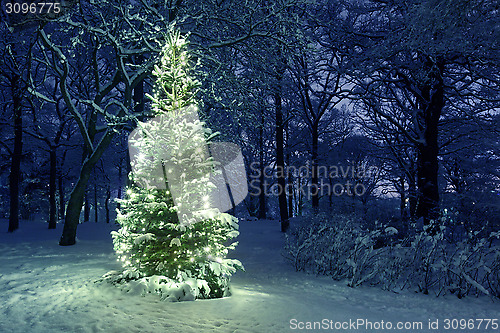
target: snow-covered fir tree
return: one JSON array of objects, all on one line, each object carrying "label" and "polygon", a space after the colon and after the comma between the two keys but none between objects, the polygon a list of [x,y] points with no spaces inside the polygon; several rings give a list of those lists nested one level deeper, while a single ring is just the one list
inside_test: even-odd
[{"label": "snow-covered fir tree", "polygon": [[130,136],[130,143],[138,152],[132,162],[131,185],[127,189],[127,196],[120,203],[117,219],[122,228],[113,233],[114,248],[124,268],[123,272],[113,278],[115,282],[121,282],[132,288],[142,288],[142,292],[159,292],[163,298],[174,300],[222,297],[229,294],[229,278],[238,269],[242,269],[240,261],[226,258],[229,250],[234,249],[237,243],[229,244],[231,239],[238,235],[237,218],[221,212],[210,203],[210,192],[214,186],[210,181],[210,174],[216,170],[215,163],[208,153],[207,144],[218,133],[211,133],[198,118],[195,98],[200,83],[190,76],[190,60],[185,39],[177,32],[171,32],[162,51],[160,63],[154,70],[156,81],[154,95],[150,96],[155,119],[139,123],[134,135]]}]

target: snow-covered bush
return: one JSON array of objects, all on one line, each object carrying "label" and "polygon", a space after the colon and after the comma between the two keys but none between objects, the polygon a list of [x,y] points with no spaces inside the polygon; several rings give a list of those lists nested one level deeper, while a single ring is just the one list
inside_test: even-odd
[{"label": "snow-covered bush", "polygon": [[348,285],[352,287],[358,286],[366,282],[375,281],[376,277],[380,275],[383,272],[387,265],[384,261],[384,253],[388,249],[384,247],[375,248],[377,241],[383,237],[383,231],[377,229],[372,231],[360,232],[355,241],[354,247],[348,252],[349,256],[346,263],[350,268],[347,276],[350,280]]},{"label": "snow-covered bush", "polygon": [[500,237],[500,233],[493,233],[487,238],[478,238],[472,233],[460,241],[448,242],[445,219],[449,218],[445,214],[438,228],[434,228],[432,233],[425,228],[419,232],[411,233],[404,238],[397,238],[398,229],[378,224],[375,229],[364,229],[362,221],[354,216],[339,215],[331,216],[319,215],[291,229],[286,238],[285,252],[287,257],[292,261],[296,269],[330,276],[338,280],[345,279],[350,287],[355,287],[364,284],[377,285],[386,290],[407,289],[440,295],[453,293],[459,297],[483,294],[500,297],[500,249],[492,244],[491,239]]},{"label": "snow-covered bush", "polygon": [[[500,299],[500,248],[497,247],[491,254],[493,258],[487,271],[485,275],[485,282],[487,289],[491,291],[492,295]],[[496,237],[500,237],[500,232],[494,233]]]},{"label": "snow-covered bush", "polygon": [[[143,296],[147,294],[155,294],[159,295],[161,300],[173,302],[180,301],[193,301],[200,298],[207,298],[212,292],[209,282],[202,279],[190,277],[183,273],[182,277],[176,279],[172,279],[166,276],[159,275],[143,276],[136,270],[126,270],[121,272],[115,271],[109,272],[102,277],[102,281],[105,281],[114,284],[122,290],[131,294]],[[219,284],[224,286],[220,292],[221,297],[230,296],[229,277],[220,274],[220,278],[225,281]]]},{"label": "snow-covered bush", "polygon": [[[399,256],[405,258],[409,264],[407,269],[409,273],[403,283],[424,293],[434,292],[437,296],[448,293],[456,294],[459,298],[469,295],[475,295],[484,294],[498,297],[498,275],[495,276],[495,266],[499,266],[496,253],[500,251],[499,247],[491,246],[491,242],[484,238],[477,238],[475,233],[469,233],[466,238],[459,241],[449,242],[446,238],[447,233],[444,221],[447,218],[445,214],[441,220],[442,224],[438,232],[431,235],[424,231],[417,234],[411,242],[411,246],[401,250]],[[489,237],[498,237],[493,234]]]},{"label": "snow-covered bush", "polygon": [[347,272],[351,269],[345,264],[349,258],[348,252],[345,249],[354,247],[356,238],[360,231],[356,229],[346,216],[338,215],[334,221],[327,218],[326,215],[320,214],[301,225],[297,225],[293,224],[291,230],[286,236],[286,245],[285,249],[286,255],[293,263],[297,271],[305,270],[324,275],[330,275],[337,279],[341,279],[347,276]]}]

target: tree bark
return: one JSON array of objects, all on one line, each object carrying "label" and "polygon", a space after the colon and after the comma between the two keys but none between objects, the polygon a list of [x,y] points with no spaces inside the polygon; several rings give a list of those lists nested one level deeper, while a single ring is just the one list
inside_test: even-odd
[{"label": "tree bark", "polygon": [[299,187],[298,194],[297,214],[298,216],[302,216],[303,208],[303,203],[304,199],[303,198],[303,194],[301,190],[302,186],[302,179],[299,174],[297,181],[298,187]]},{"label": "tree bark", "polygon": [[108,183],[106,190],[105,208],[106,214],[106,223],[110,224],[110,211],[109,204],[111,196],[111,191]]},{"label": "tree bark", "polygon": [[15,74],[12,79],[11,83],[11,87],[13,102],[14,128],[14,147],[12,155],[12,159],[9,180],[10,205],[9,220],[8,232],[13,232],[19,228],[19,190],[21,170],[20,168],[21,162],[23,141],[22,134],[23,129],[22,118],[22,104],[21,106],[22,96],[19,85],[21,79],[19,75]]},{"label": "tree bark", "polygon": [[[287,174],[288,182],[287,192],[288,198],[288,218],[293,217],[293,190],[292,185],[294,180],[293,179],[293,174],[288,170]],[[290,153],[287,153],[287,165],[290,166]]]},{"label": "tree bark", "polygon": [[60,220],[64,219],[65,205],[64,194],[63,177],[61,173],[60,173],[58,177],[58,182],[59,202],[59,218]]},{"label": "tree bark", "polygon": [[319,137],[318,132],[318,127],[317,123],[314,123],[311,129],[312,131],[312,141],[311,162],[312,172],[311,187],[312,203],[313,211],[316,215],[319,211],[319,186],[318,163],[318,141]]},{"label": "tree bark", "polygon": [[95,223],[98,223],[98,203],[97,196],[98,198],[97,191],[97,180],[95,185],[94,183],[94,213]]},{"label": "tree bark", "polygon": [[[144,81],[141,80],[134,89],[133,93],[134,111],[135,113],[139,115],[143,115],[144,113],[144,108],[145,104],[144,99]],[[142,57],[140,57],[139,63],[142,63]]]},{"label": "tree bark", "polygon": [[131,163],[129,149],[126,149],[126,156],[125,167],[126,179],[125,184],[126,182],[126,187],[130,187],[132,184],[130,175],[131,171]]},{"label": "tree bark", "polygon": [[48,229],[56,229],[57,221],[56,190],[57,192],[56,185],[57,168],[57,164],[56,147],[50,147],[50,165],[49,188],[49,220]]},{"label": "tree bark", "polygon": [[84,222],[88,222],[90,219],[90,212],[91,206],[87,191],[85,191],[84,200]]},{"label": "tree bark", "polygon": [[63,246],[74,245],[76,242],[76,232],[79,221],[79,218],[85,195],[85,191],[90,175],[91,169],[87,162],[82,167],[81,173],[76,185],[70,195],[66,211],[65,222],[62,235],[60,240],[59,245]]},{"label": "tree bark", "polygon": [[66,211],[65,222],[62,235],[60,240],[59,245],[63,246],[74,245],[76,242],[76,234],[80,213],[82,209],[86,188],[92,171],[94,167],[111,142],[114,135],[113,130],[109,129],[104,136],[89,158],[85,159],[81,169],[79,178],[70,195]]},{"label": "tree bark", "polygon": [[408,186],[409,208],[409,214],[411,219],[415,218],[416,216],[417,204],[418,200],[417,195],[416,180],[415,174],[413,169],[410,173],[408,179]]},{"label": "tree bark", "polygon": [[400,214],[402,219],[404,219],[407,217],[406,202],[405,182],[405,178],[402,174],[399,178],[399,183],[400,205]]},{"label": "tree bark", "polygon": [[422,99],[420,104],[423,108],[420,121],[424,123],[422,127],[424,134],[424,142],[417,145],[418,152],[417,167],[418,204],[417,209],[417,217],[423,217],[425,226],[430,224],[432,220],[436,220],[439,216],[439,199],[438,176],[438,155],[439,151],[438,140],[438,124],[444,105],[444,86],[442,77],[443,67],[441,60],[436,62],[429,60],[425,67],[428,69],[428,83],[422,87]]},{"label": "tree bark", "polygon": [[[122,189],[123,171],[123,159],[121,159],[119,160],[118,171],[118,179],[119,185],[118,187],[117,198],[120,199],[122,198]],[[121,206],[119,201],[118,203],[117,201],[117,209],[119,210]]]},{"label": "tree bark", "polygon": [[277,91],[274,95],[274,99],[276,112],[276,158],[277,180],[279,191],[278,196],[281,227],[281,232],[286,232],[289,226],[288,212],[287,209],[286,186],[286,179],[284,157],[284,129],[282,109],[281,91]]},{"label": "tree bark", "polygon": [[[290,149],[287,149],[286,158],[286,165],[289,166],[287,170],[287,180],[288,184],[287,188],[288,206],[288,218],[293,217],[293,190],[292,186],[293,182],[293,174],[289,171],[290,167],[291,163],[290,161],[291,157]],[[287,122],[287,124],[286,129],[287,127],[286,133],[287,143],[290,142],[290,133],[289,122]]]},{"label": "tree bark", "polygon": [[264,162],[264,141],[263,137],[264,133],[264,111],[262,108],[261,115],[261,121],[259,129],[259,165],[260,169],[259,188],[260,192],[259,193],[259,202],[258,219],[266,219],[266,201],[265,178],[266,178],[264,173],[265,169]]}]

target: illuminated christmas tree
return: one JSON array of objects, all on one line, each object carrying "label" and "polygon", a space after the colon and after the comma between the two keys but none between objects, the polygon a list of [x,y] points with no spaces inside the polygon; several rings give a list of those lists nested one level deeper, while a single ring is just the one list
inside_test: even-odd
[{"label": "illuminated christmas tree", "polygon": [[210,201],[210,194],[214,186],[210,181],[210,176],[216,169],[216,162],[209,156],[207,145],[217,133],[211,133],[198,118],[195,97],[200,83],[190,76],[190,61],[186,41],[175,31],[169,37],[162,51],[160,64],[154,70],[156,81],[154,96],[150,96],[155,118],[146,122],[140,122],[128,142],[134,150],[131,154],[132,172],[126,198],[120,201],[117,221],[121,226],[118,232],[113,232],[114,247],[119,259],[123,263],[124,271],[113,277],[113,281],[122,283],[130,289],[138,288],[145,292],[156,292],[171,300],[184,300],[222,297],[229,294],[229,277],[238,269],[242,269],[240,261],[226,258],[228,250],[234,249],[237,243],[228,244],[229,240],[238,235],[237,219],[229,214],[220,212]]}]

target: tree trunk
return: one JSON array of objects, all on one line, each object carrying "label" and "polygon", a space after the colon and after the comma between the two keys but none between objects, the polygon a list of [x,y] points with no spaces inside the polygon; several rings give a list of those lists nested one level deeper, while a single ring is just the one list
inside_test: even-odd
[{"label": "tree trunk", "polygon": [[418,202],[416,184],[415,178],[412,177],[409,181],[408,185],[409,185],[408,193],[409,201],[409,210],[410,218],[415,218],[416,216],[416,212],[418,204]]},{"label": "tree trunk", "polygon": [[49,188],[49,220],[48,229],[56,229],[57,221],[56,190],[57,192],[56,185],[57,168],[57,164],[56,147],[50,147],[50,165]]},{"label": "tree trunk", "polygon": [[142,115],[144,114],[144,82],[140,81],[134,89],[133,95],[134,105],[134,110],[137,114]]},{"label": "tree trunk", "polygon": [[125,163],[126,181],[126,187],[130,187],[132,184],[130,175],[131,171],[131,165],[130,154],[129,149],[126,149],[126,159]]},{"label": "tree trunk", "polygon": [[63,178],[62,174],[60,173],[58,177],[58,182],[59,202],[59,218],[60,220],[64,219],[65,205],[64,195]]},{"label": "tree trunk", "polygon": [[[288,208],[288,216],[289,218],[293,217],[293,190],[292,186],[293,182],[293,174],[289,171],[290,167],[291,163],[290,164],[291,155],[290,151],[288,148],[286,155],[286,165],[288,166],[287,173],[287,182],[288,186],[287,186]],[[287,129],[286,133],[287,143],[290,142],[290,132],[289,123],[287,123]]]},{"label": "tree trunk", "polygon": [[297,215],[300,216],[302,216],[303,206],[303,194],[301,188],[302,190],[302,179],[299,174],[297,181],[298,187],[299,188],[298,193]]},{"label": "tree trunk", "polygon": [[439,151],[438,140],[438,124],[444,104],[444,86],[442,77],[443,67],[441,60],[436,63],[429,60],[427,66],[429,72],[428,77],[429,83],[424,86],[422,90],[422,100],[420,104],[423,108],[421,112],[421,122],[423,122],[424,142],[417,145],[418,152],[417,169],[418,203],[417,212],[417,217],[423,217],[425,226],[430,224],[431,220],[436,220],[439,216],[439,200],[438,177],[438,155]]},{"label": "tree trunk", "polygon": [[62,235],[60,240],[59,245],[63,246],[74,245],[76,242],[76,232],[79,221],[80,214],[84,199],[86,187],[90,176],[91,168],[88,163],[84,163],[81,170],[79,178],[72,192],[71,192],[66,211],[65,221]]},{"label": "tree trunk", "polygon": [[318,163],[318,127],[316,123],[312,127],[312,150],[311,154],[312,170],[311,189],[313,211],[316,215],[319,211],[319,186]]},{"label": "tree trunk", "polygon": [[84,200],[84,222],[88,222],[90,219],[90,212],[91,206],[87,191],[85,191]]},{"label": "tree trunk", "polygon": [[[418,188],[417,197],[417,217],[424,217],[424,223],[425,225],[429,224],[431,220],[435,220],[439,215],[439,196],[437,180],[438,182],[438,161],[437,157],[438,149],[437,142],[430,142],[426,145],[421,145],[419,149],[418,176],[417,183]],[[431,136],[425,136],[428,138]]]},{"label": "tree trunk", "polygon": [[109,185],[108,185],[106,189],[106,198],[105,203],[106,219],[106,223],[110,224],[110,215],[109,202],[111,197],[111,193]]},{"label": "tree trunk", "polygon": [[97,180],[96,183],[94,186],[94,211],[95,223],[98,223],[98,203],[97,196],[98,198],[97,191]]},{"label": "tree trunk", "polygon": [[[121,159],[119,160],[118,171],[118,179],[119,183],[117,195],[117,198],[120,199],[122,198],[122,189],[123,171],[123,159]],[[121,206],[119,202],[117,202],[117,209],[119,210]]]},{"label": "tree trunk", "polygon": [[261,117],[261,121],[259,129],[259,165],[260,169],[259,188],[260,192],[259,193],[259,202],[258,219],[266,219],[266,197],[265,180],[266,178],[264,173],[265,169],[264,162],[264,141],[263,137],[264,133],[264,111],[262,108]]},{"label": "tree trunk", "polygon": [[[293,174],[288,170],[287,174],[288,182],[287,192],[288,198],[288,218],[293,217],[293,190],[292,185],[294,180],[293,179]],[[287,154],[287,165],[290,165],[290,154]]]},{"label": "tree trunk", "polygon": [[104,136],[99,144],[89,158],[84,161],[81,169],[79,178],[70,195],[66,211],[65,222],[62,235],[60,240],[59,245],[63,246],[74,245],[76,242],[76,232],[79,221],[79,217],[82,209],[86,188],[92,171],[94,167],[111,142],[114,134],[113,134],[112,130],[109,130]]},{"label": "tree trunk", "polygon": [[281,94],[278,90],[274,95],[276,114],[276,158],[277,180],[279,190],[278,195],[279,207],[281,226],[281,231],[286,232],[289,226],[286,192],[286,179],[284,157],[284,129],[282,109],[282,103]]},{"label": "tree trunk", "polygon": [[64,150],[61,158],[61,162],[58,169],[58,183],[59,205],[59,221],[61,221],[64,219],[65,207],[65,197],[64,184],[63,173],[62,173],[64,162],[66,158],[67,150]]},{"label": "tree trunk", "polygon": [[407,217],[406,202],[405,182],[405,178],[404,175],[401,175],[399,179],[400,184],[399,184],[400,204],[400,210],[401,218],[404,219]]},{"label": "tree trunk", "polygon": [[14,147],[12,157],[9,179],[10,207],[8,232],[12,232],[19,228],[19,190],[21,170],[20,168],[21,164],[22,150],[23,143],[22,134],[23,129],[22,118],[22,104],[21,106],[22,97],[19,86],[20,76],[15,74],[11,83],[11,87],[13,102],[14,128]]},{"label": "tree trunk", "polygon": [[264,165],[262,163],[260,166],[259,191],[258,218],[261,219],[266,219],[267,212],[266,205],[266,193],[264,169]]}]

